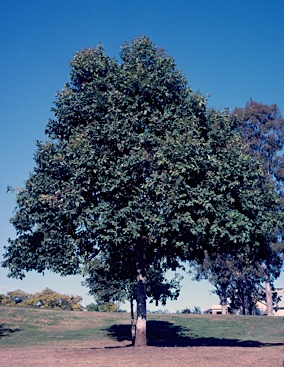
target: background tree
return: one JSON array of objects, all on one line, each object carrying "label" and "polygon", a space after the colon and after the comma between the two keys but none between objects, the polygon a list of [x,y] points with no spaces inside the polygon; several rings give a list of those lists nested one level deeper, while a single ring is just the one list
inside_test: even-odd
[{"label": "background tree", "polygon": [[244,108],[236,108],[232,113],[232,117],[236,125],[237,131],[240,133],[242,140],[246,146],[246,151],[250,154],[259,158],[263,163],[263,169],[266,175],[276,180],[277,184],[282,184],[284,177],[284,162],[283,157],[284,135],[284,120],[278,107],[276,104],[270,105],[256,102],[251,99]]},{"label": "background tree", "polygon": [[200,307],[194,306],[193,309],[187,308],[180,310],[182,311],[180,311],[176,313],[189,314],[200,314],[202,313]]},{"label": "background tree", "polygon": [[7,306],[35,307],[54,309],[61,309],[82,311],[83,307],[80,303],[83,297],[71,295],[61,294],[46,287],[42,292],[38,292],[31,294],[19,290],[8,292],[7,291],[7,295],[1,295],[1,299],[0,304]]},{"label": "background tree", "polygon": [[30,294],[23,291],[19,289],[16,289],[18,290],[7,292],[7,294],[6,295],[2,294],[0,296],[0,303],[1,305],[10,306],[14,306],[19,305],[25,300],[29,299],[31,296]]},{"label": "background tree", "polygon": [[232,269],[232,265],[228,258],[230,256],[222,255],[224,256],[218,254],[214,257],[209,257],[206,252],[202,263],[194,262],[191,263],[191,269],[190,273],[193,273],[194,275],[193,279],[199,281],[202,279],[208,280],[215,288],[212,293],[216,294],[219,297],[222,310],[222,315],[227,314],[228,299],[229,297],[230,289],[233,285],[233,281],[234,269]]},{"label": "background tree", "polygon": [[[265,279],[262,264],[273,260],[275,271],[279,271],[280,256],[273,256],[273,248],[280,245],[279,236],[283,227],[283,211],[281,207],[281,199],[274,188],[274,183],[267,180],[266,175],[263,171],[263,163],[259,158],[252,155],[248,158],[244,141],[235,134],[234,121],[229,121],[230,116],[225,114],[217,116],[214,111],[207,142],[209,162],[204,182],[205,187],[210,187],[215,195],[204,197],[208,207],[206,221],[207,233],[205,237],[214,243],[222,242],[227,245],[230,250],[226,253],[205,253],[205,259],[194,264],[197,271],[196,279],[203,277],[208,278],[215,287],[215,291],[218,295],[224,312],[226,308],[228,295],[234,288],[237,273],[248,279],[249,268],[252,272],[249,277],[254,279],[254,294],[258,294],[259,284]],[[245,239],[246,244],[241,251],[235,251],[238,247],[237,243],[243,235],[249,236]],[[247,280],[247,301],[253,292],[253,287]],[[256,271],[250,264],[255,264]],[[256,272],[259,276],[256,282]],[[252,229],[248,232],[248,226]]]},{"label": "background tree", "polygon": [[[209,257],[206,253],[204,261],[200,264],[192,263],[192,270],[195,280],[207,279],[215,288],[212,292],[219,297],[222,308],[222,314],[226,314],[229,307],[231,313],[241,311],[243,315],[251,315],[256,311],[257,303],[265,301],[265,288],[263,284],[265,280],[265,273],[263,268],[259,263],[249,260],[247,256],[243,253],[238,256],[233,257],[229,255],[218,255]],[[274,301],[277,302],[274,294]]]},{"label": "background tree", "polygon": [[[269,184],[274,183],[276,191],[282,199],[277,210],[283,211],[283,191],[284,169],[283,149],[284,147],[284,120],[276,104],[269,105],[256,102],[251,99],[244,108],[237,108],[232,112],[232,116],[235,122],[237,131],[240,133],[242,140],[246,146],[245,151],[252,156],[262,161],[262,165],[266,180]],[[283,256],[284,248],[282,240],[283,236],[283,226],[273,228],[273,232],[267,233],[269,244],[269,255],[262,264],[265,271],[267,314],[273,315],[272,289],[273,285],[273,280],[279,276],[283,265]]]},{"label": "background tree", "polygon": [[86,306],[86,310],[89,312],[118,312],[120,309],[120,303],[116,303],[111,301],[110,302],[106,302],[98,300],[96,300],[96,303],[92,303]]},{"label": "background tree", "polygon": [[42,292],[37,292],[27,299],[23,301],[22,306],[28,306],[44,308],[59,309],[82,311],[84,307],[79,303],[82,301],[82,297],[78,296],[62,294],[58,292],[54,291],[49,288],[45,288]]}]

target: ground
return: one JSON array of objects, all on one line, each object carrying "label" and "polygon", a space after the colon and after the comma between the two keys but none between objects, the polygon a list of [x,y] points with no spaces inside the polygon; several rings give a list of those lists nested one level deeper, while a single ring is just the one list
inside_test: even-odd
[{"label": "ground", "polygon": [[88,367],[92,366],[99,367],[132,367],[136,366],[149,367],[223,367],[227,366],[246,367],[284,367],[284,346],[252,347],[155,347],[151,346],[144,348],[134,348],[129,346],[129,342],[117,342],[106,340],[92,343],[83,343],[80,345],[70,343],[68,347],[59,343],[49,345],[47,350],[41,347],[33,348],[25,348],[15,349],[15,348],[0,350],[0,360],[2,366],[13,367],[56,367],[60,366],[77,367]]},{"label": "ground", "polygon": [[203,315],[180,315],[176,314],[158,315],[149,315],[147,324],[148,338],[148,347],[142,348],[133,348],[130,343],[130,315],[126,313],[105,313],[31,309],[18,307],[0,307],[0,366],[7,367],[114,367],[236,367],[284,367],[284,318],[271,317]]}]

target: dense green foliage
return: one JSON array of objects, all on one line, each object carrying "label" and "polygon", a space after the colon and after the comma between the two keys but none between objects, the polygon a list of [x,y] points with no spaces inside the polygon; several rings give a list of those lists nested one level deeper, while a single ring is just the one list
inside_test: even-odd
[{"label": "dense green foliage", "polygon": [[[15,276],[23,276],[21,269],[42,271],[47,268],[65,274],[74,273],[84,257],[93,256],[103,250],[115,266],[136,271],[135,250],[137,240],[149,260],[149,265],[165,256],[169,265],[176,266],[176,258],[180,246],[172,246],[172,242],[177,242],[179,223],[187,227],[187,220],[182,221],[176,212],[176,197],[186,184],[179,177],[181,170],[188,183],[195,180],[195,152],[201,145],[197,128],[198,123],[203,123],[205,106],[200,96],[194,96],[188,101],[188,92],[183,76],[175,70],[173,60],[162,51],[154,47],[148,39],[144,38],[122,48],[122,66],[105,56],[101,48],[77,53],[72,62],[71,85],[66,85],[58,97],[54,111],[57,119],[49,122],[47,132],[51,140],[44,144],[38,142],[38,151],[35,158],[36,168],[17,198],[19,209],[12,221],[18,232],[17,240],[10,242],[7,255],[9,261],[5,263]],[[185,152],[185,157],[179,158],[187,139],[189,148]],[[193,129],[186,121],[192,119]],[[185,168],[180,160],[187,159]],[[186,197],[181,204],[186,205]],[[196,137],[192,136],[196,129]],[[189,129],[194,131],[188,134]]]},{"label": "dense green foliage", "polygon": [[[245,151],[255,159],[259,159],[262,165],[262,168],[265,179],[264,185],[272,185],[277,193],[279,205],[273,208],[274,215],[280,217],[283,215],[284,195],[283,187],[284,179],[284,159],[283,155],[284,143],[284,120],[277,105],[267,105],[250,100],[244,108],[236,108],[232,113],[232,118],[245,146]],[[283,263],[284,255],[283,228],[283,216],[281,221],[275,225],[271,232],[264,228],[268,249],[268,254],[263,263],[265,272],[268,276],[271,282],[280,275]]]},{"label": "dense green foliage", "polygon": [[[107,259],[106,259],[99,256],[85,263],[83,275],[86,277],[82,284],[89,289],[89,294],[93,295],[96,299],[104,302],[129,300],[131,302],[137,299],[136,275],[135,271],[132,275],[126,268],[124,274],[121,268],[115,269],[110,267]],[[180,281],[183,277],[179,274],[174,274],[174,278],[165,277],[164,270],[156,266],[154,267],[149,267],[147,275],[147,286],[146,288],[147,296],[150,302],[155,302],[158,307],[159,301],[162,305],[166,304],[167,299],[177,299],[180,291]],[[119,274],[114,274],[116,270]]]},{"label": "dense green foliage", "polygon": [[24,277],[23,271],[34,269],[40,272],[49,269],[64,274],[71,274],[79,270],[81,263],[100,254],[107,256],[110,266],[136,275],[136,256],[141,253],[148,267],[157,265],[175,268],[178,264],[177,257],[190,258],[203,257],[203,250],[237,252],[254,237],[261,237],[260,227],[274,227],[266,208],[273,206],[273,193],[257,185],[261,175],[256,163],[241,151],[237,136],[233,133],[227,113],[207,112],[203,97],[193,93],[187,88],[185,78],[176,70],[174,60],[143,37],[123,46],[121,56],[123,63],[119,64],[105,55],[101,47],[76,53],[71,64],[71,84],[67,84],[57,96],[54,111],[56,119],[49,122],[46,130],[50,140],[45,143],[38,143],[38,150],[35,158],[36,166],[25,186],[17,195],[17,210],[12,220],[17,232],[17,238],[10,241],[5,257],[4,266],[9,267],[12,276]]},{"label": "dense green foliage", "polygon": [[[137,298],[137,316],[146,320],[146,293],[155,300],[165,302],[167,298],[178,296],[178,284],[166,282],[165,271],[182,266],[180,261],[191,260],[203,261],[204,253],[246,254],[251,259],[266,259],[267,247],[263,237],[264,230],[270,233],[280,219],[274,215],[274,207],[278,205],[273,187],[260,185],[263,175],[260,164],[245,152],[227,112],[207,111],[205,97],[191,91],[184,76],[177,70],[173,59],[144,36],[121,48],[121,63],[106,56],[102,46],[77,52],[71,62],[70,81],[57,96],[53,110],[55,117],[47,125],[46,132],[48,139],[47,143],[38,142],[34,170],[17,196],[17,207],[12,222],[17,232],[16,240],[9,240],[3,264],[13,277],[23,277],[25,272],[33,269],[41,273],[46,269],[65,275],[80,272],[93,274],[86,281],[87,285],[98,283],[93,288],[94,292],[100,291],[102,296],[104,282],[111,279],[132,298]],[[136,278],[138,288],[132,290]],[[146,333],[140,343],[146,343]],[[117,291],[111,296],[118,297]]]},{"label": "dense green foliage", "polygon": [[[231,113],[232,129],[238,132],[243,145],[242,150],[251,156],[252,160],[258,160],[262,171],[262,177],[257,184],[260,189],[262,202],[275,224],[269,227],[262,226],[263,234],[257,239],[252,236],[250,246],[254,246],[260,241],[260,251],[252,255],[249,250],[235,255],[218,253],[210,255],[206,252],[204,261],[200,264],[196,262],[192,264],[195,269],[195,279],[207,278],[215,288],[214,292],[220,297],[220,302],[226,307],[228,299],[233,309],[242,309],[243,313],[251,314],[257,302],[266,300],[270,305],[270,313],[272,314],[272,304],[273,292],[265,292],[264,282],[269,285],[269,291],[273,286],[273,280],[279,276],[283,265],[283,201],[283,155],[281,151],[284,146],[284,121],[276,105],[268,106],[251,100],[244,108],[237,108]],[[274,202],[265,201],[267,193],[274,188]],[[251,216],[254,217],[254,211],[251,211]],[[253,244],[253,240],[258,242]]]}]

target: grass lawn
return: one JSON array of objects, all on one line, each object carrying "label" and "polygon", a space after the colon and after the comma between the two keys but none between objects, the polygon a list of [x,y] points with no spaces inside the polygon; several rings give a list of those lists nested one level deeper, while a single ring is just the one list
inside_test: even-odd
[{"label": "grass lawn", "polygon": [[[67,343],[71,341],[77,343],[102,340],[130,341],[130,315],[126,313],[107,313],[49,310],[15,307],[2,307],[0,309],[0,349],[41,346],[61,342]],[[284,341],[284,317],[216,315],[191,315],[169,314],[153,315],[149,314],[147,322],[148,345],[157,346],[252,346],[281,345]]]}]

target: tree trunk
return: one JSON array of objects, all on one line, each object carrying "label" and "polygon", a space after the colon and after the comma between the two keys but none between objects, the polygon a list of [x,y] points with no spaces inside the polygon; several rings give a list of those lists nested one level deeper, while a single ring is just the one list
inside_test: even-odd
[{"label": "tree trunk", "polygon": [[245,296],[243,295],[239,295],[241,301],[242,315],[246,315],[246,305]]},{"label": "tree trunk", "polygon": [[131,313],[131,337],[132,345],[134,345],[135,341],[135,328],[134,311],[134,304],[133,299],[132,297],[130,301]]},{"label": "tree trunk", "polygon": [[267,312],[267,316],[273,316],[273,308],[272,293],[270,281],[270,277],[269,273],[266,273],[265,280],[265,288],[266,296]]},{"label": "tree trunk", "polygon": [[250,306],[249,298],[249,294],[248,281],[246,275],[244,277],[242,291],[243,289],[243,315],[249,315],[249,304]]},{"label": "tree trunk", "polygon": [[222,315],[226,315],[227,313],[227,300],[224,296],[220,296],[220,302],[222,313]]},{"label": "tree trunk", "polygon": [[136,329],[135,342],[135,347],[147,346],[146,331],[146,278],[145,269],[143,263],[143,259],[137,253],[137,311]]}]

